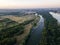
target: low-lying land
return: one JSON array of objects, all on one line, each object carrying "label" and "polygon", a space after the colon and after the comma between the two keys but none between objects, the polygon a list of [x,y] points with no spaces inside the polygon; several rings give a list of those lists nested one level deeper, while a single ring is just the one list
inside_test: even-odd
[{"label": "low-lying land", "polygon": [[[27,39],[29,34],[30,34],[31,29],[33,26],[34,25],[34,27],[39,19],[38,15],[37,17],[34,15],[28,15],[20,17],[16,16],[9,15],[11,16],[1,16],[2,19],[0,21],[0,45],[21,45],[25,44],[26,39]],[[36,23],[34,23],[34,22],[35,22]]]}]

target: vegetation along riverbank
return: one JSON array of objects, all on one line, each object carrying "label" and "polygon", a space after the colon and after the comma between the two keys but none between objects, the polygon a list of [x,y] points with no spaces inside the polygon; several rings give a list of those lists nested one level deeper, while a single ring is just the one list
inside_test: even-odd
[{"label": "vegetation along riverbank", "polygon": [[50,15],[49,12],[45,11],[39,11],[41,12],[37,12],[39,13],[44,17],[45,21],[45,23],[44,21],[45,25],[44,29],[42,33],[42,37],[40,41],[40,44],[38,45],[60,45],[60,24],[58,27],[57,20]]}]

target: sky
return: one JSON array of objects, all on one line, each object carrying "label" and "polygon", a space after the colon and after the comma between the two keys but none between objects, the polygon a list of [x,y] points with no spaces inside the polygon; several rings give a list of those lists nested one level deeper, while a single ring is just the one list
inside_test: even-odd
[{"label": "sky", "polygon": [[5,9],[10,8],[8,9],[13,8],[13,9],[16,8],[60,8],[60,0],[0,0],[0,8]]}]

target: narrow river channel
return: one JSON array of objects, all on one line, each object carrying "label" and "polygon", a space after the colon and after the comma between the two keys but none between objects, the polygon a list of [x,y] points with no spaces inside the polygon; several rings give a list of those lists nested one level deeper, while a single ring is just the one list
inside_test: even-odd
[{"label": "narrow river channel", "polygon": [[40,15],[39,14],[40,18],[40,19],[38,23],[39,25],[38,24],[37,28],[32,28],[32,30],[29,38],[26,43],[26,45],[38,45],[39,42],[41,38],[42,33],[44,26],[44,18]]}]

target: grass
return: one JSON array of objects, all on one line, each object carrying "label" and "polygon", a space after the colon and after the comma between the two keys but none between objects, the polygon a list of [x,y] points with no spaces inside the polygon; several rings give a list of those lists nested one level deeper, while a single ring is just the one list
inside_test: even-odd
[{"label": "grass", "polygon": [[[3,19],[5,20],[3,21],[4,23],[1,24],[1,22],[0,22],[1,27],[3,28],[2,26],[5,26],[5,29],[6,27],[10,27],[10,28],[8,28],[8,30],[6,29],[7,32],[12,31],[14,32],[18,30],[20,30],[20,27],[19,28],[17,27],[17,29],[15,30],[15,27],[18,25],[20,26],[19,24],[21,24],[22,23],[22,25],[24,25],[24,30],[23,30],[23,33],[21,35],[18,33],[17,34],[19,34],[19,35],[15,35],[12,37],[11,38],[16,38],[17,41],[17,43],[16,43],[17,45],[22,45],[25,44],[25,41],[26,41],[27,37],[29,36],[32,27],[33,25],[32,22],[34,23],[34,25],[36,25],[37,21],[39,18],[35,17],[34,15],[27,15],[27,16],[18,17],[18,16],[2,16]],[[4,25],[4,24],[6,24]],[[27,24],[25,25],[25,24]],[[8,31],[8,30],[10,30]],[[35,22],[35,23],[34,22]],[[2,25],[3,24],[3,25]],[[15,25],[16,25],[16,26]],[[14,28],[13,28],[14,27]],[[8,40],[9,40],[9,39]]]},{"label": "grass", "polygon": [[6,18],[0,21],[0,29],[11,27],[12,27],[18,24],[18,23],[7,18]]},{"label": "grass", "polygon": [[22,45],[24,44],[26,39],[28,36],[30,32],[30,29],[33,27],[31,26],[33,25],[29,24],[25,26],[24,33],[23,34],[16,37],[17,39],[17,44]]},{"label": "grass", "polygon": [[5,16],[1,16],[3,19],[6,18],[10,19],[16,22],[21,23],[27,20],[30,20],[36,17],[33,15],[28,15],[20,17],[11,15],[7,15]]}]

